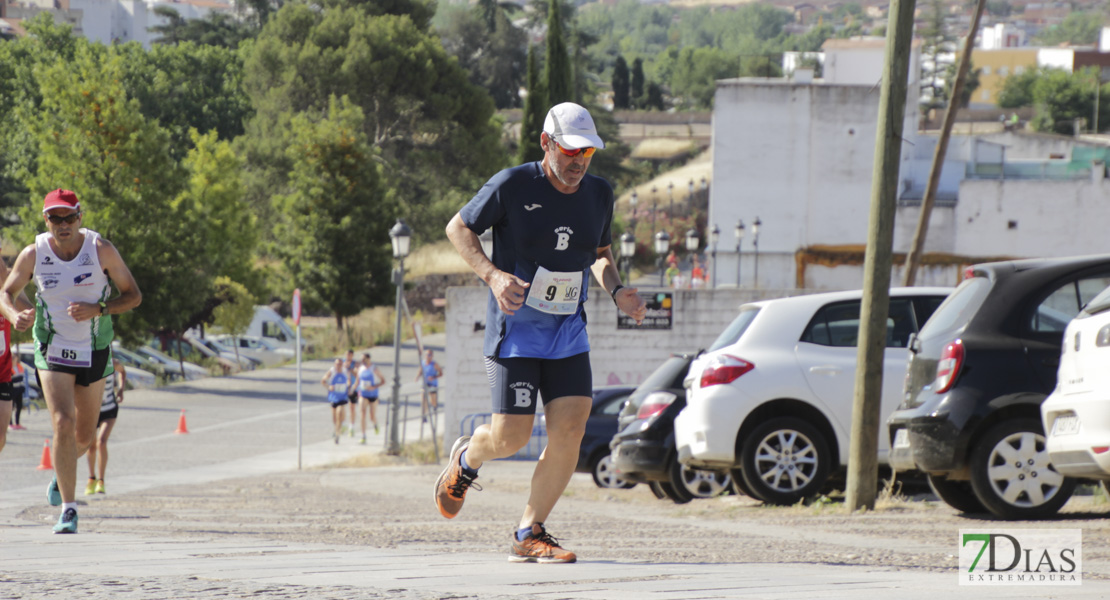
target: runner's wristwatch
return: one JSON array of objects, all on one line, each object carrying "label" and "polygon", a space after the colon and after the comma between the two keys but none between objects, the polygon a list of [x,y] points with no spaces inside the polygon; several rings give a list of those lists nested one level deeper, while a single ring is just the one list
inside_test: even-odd
[{"label": "runner's wristwatch", "polygon": [[100,308],[99,309],[100,315],[104,315],[108,314],[108,310],[107,306],[105,302],[102,301],[98,303]]}]

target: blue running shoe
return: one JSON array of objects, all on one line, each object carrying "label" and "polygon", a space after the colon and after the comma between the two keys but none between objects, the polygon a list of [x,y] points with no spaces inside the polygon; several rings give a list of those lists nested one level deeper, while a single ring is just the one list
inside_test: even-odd
[{"label": "blue running shoe", "polygon": [[56,476],[54,476],[48,488],[48,501],[51,506],[59,506],[62,504],[62,500]]},{"label": "blue running shoe", "polygon": [[77,511],[71,508],[65,510],[60,517],[58,523],[54,525],[53,530],[55,534],[62,534],[77,533],[78,518]]}]

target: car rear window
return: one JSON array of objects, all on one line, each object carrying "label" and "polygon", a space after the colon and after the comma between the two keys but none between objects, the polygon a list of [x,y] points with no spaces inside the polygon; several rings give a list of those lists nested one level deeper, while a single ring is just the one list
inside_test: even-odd
[{"label": "car rear window", "polygon": [[1083,318],[1110,310],[1110,287],[1107,287],[1088,303],[1076,318]]},{"label": "car rear window", "polygon": [[1048,295],[1038,306],[1031,317],[1030,326],[1033,331],[1040,332],[1063,332],[1072,318],[1078,315],[1081,308],[1099,295],[1099,291],[1104,290],[1110,283],[1110,278],[1098,276],[1068,282]]},{"label": "car rear window", "polygon": [[991,283],[986,277],[971,277],[960,284],[936,310],[921,329],[919,336],[924,339],[930,339],[936,336],[946,336],[965,326],[978,310],[990,291]]},{"label": "car rear window", "polygon": [[760,307],[747,307],[742,309],[740,313],[718,337],[707,350],[708,353],[736,343],[750,325],[759,311]]}]

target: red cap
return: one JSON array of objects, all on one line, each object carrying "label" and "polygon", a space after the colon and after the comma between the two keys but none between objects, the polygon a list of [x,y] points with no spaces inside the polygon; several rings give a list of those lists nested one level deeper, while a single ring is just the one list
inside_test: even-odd
[{"label": "red cap", "polygon": [[75,193],[69,190],[57,189],[48,193],[45,197],[44,201],[43,214],[51,210],[59,208],[68,208],[79,211],[80,209],[80,203]]}]

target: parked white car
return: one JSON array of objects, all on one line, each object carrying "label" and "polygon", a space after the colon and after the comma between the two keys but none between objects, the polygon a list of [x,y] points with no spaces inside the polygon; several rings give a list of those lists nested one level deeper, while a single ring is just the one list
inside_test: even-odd
[{"label": "parked white car", "polygon": [[183,366],[185,374],[185,379],[189,381],[210,376],[208,370],[196,364],[186,361],[179,365],[178,359],[169,356],[156,349],[146,346],[142,346],[135,349],[136,352],[157,362],[165,366],[167,370],[180,373]]},{"label": "parked white car", "polygon": [[234,353],[236,346],[239,353],[259,360],[266,366],[272,366],[284,363],[295,359],[295,348],[283,347],[278,346],[268,338],[249,336],[214,335],[209,338]]},{"label": "parked white car", "polygon": [[[761,301],[743,305],[738,316],[710,349],[693,363],[684,384],[687,391],[687,405],[675,420],[675,436],[679,460],[687,466],[713,470],[730,470],[735,483],[745,494],[769,503],[789,505],[818,493],[832,475],[847,463],[857,355],[857,343],[862,291],[847,291]],[[901,399],[910,338],[947,296],[951,288],[892,288],[884,364],[881,409],[883,416],[893,413]],[[890,446],[886,431],[880,431],[879,460],[884,463]]]},{"label": "parked white car", "polygon": [[1065,331],[1056,387],[1041,405],[1041,411],[1049,460],[1059,473],[1067,476],[1098,479],[1110,482],[1110,357],[1110,287],[1090,301],[1068,325]]}]

